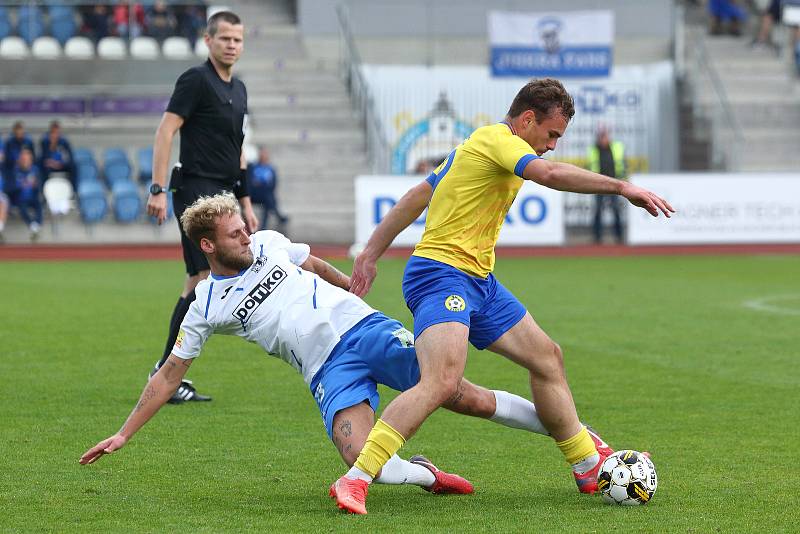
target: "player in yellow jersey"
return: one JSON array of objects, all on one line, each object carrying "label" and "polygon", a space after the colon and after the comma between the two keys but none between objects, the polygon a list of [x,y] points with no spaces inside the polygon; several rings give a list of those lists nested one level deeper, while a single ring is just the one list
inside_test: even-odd
[{"label": "player in yellow jersey", "polygon": [[655,216],[675,212],[667,201],[645,189],[564,163],[547,161],[540,157],[556,147],[574,113],[573,101],[560,82],[551,78],[529,82],[517,94],[503,123],[478,128],[424,181],[406,193],[374,231],[362,253],[355,259],[350,290],[361,297],[368,292],[377,273],[376,262],[395,237],[428,207],[424,234],[407,264],[403,282],[404,297],[413,314],[417,356],[421,373],[420,381],[389,404],[373,428],[354,466],[330,488],[340,507],[363,514],[367,487],[381,468],[438,406],[459,403],[468,344],[500,354],[529,371],[532,394],[541,419],[572,467],[580,492],[594,493],[598,466],[612,450],[595,434],[580,423],[565,375],[561,349],[537,324],[522,304],[492,276],[495,258],[494,249],[502,223],[524,180],[530,180],[557,190],[596,194],[618,194]]}]

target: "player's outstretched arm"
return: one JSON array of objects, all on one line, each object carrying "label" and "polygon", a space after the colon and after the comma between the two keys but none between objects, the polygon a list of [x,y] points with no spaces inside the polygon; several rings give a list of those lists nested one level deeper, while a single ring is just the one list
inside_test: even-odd
[{"label": "player's outstretched arm", "polygon": [[419,217],[429,203],[434,190],[426,180],[408,191],[388,213],[375,229],[369,239],[364,250],[356,257],[353,268],[350,291],[360,297],[367,294],[377,274],[376,262],[398,234],[406,228]]},{"label": "player's outstretched arm", "polygon": [[300,267],[305,270],[312,272],[320,276],[322,279],[331,284],[346,290],[350,289],[351,280],[350,277],[340,271],[325,261],[310,254],[306,261]]},{"label": "player's outstretched arm", "polygon": [[652,216],[658,216],[659,211],[668,217],[675,211],[667,201],[649,191],[625,181],[615,179],[569,164],[561,162],[554,162],[538,158],[529,162],[523,173],[524,178],[556,190],[583,193],[608,194],[616,194],[626,197],[633,205],[646,209]]},{"label": "player's outstretched arm", "polygon": [[166,402],[176,390],[192,361],[191,359],[183,360],[172,353],[157,373],[150,378],[135,407],[122,427],[117,433],[102,441],[85,452],[79,460],[80,464],[85,465],[93,463],[105,454],[109,454],[123,447],[127,442]]}]

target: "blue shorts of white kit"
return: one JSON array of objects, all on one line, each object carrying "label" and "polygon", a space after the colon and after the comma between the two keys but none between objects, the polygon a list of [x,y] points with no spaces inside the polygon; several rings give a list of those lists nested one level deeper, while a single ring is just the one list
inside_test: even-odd
[{"label": "blue shorts of white kit", "polygon": [[401,323],[377,312],[363,319],[347,332],[333,350],[327,360],[313,378],[310,387],[320,410],[328,435],[332,438],[333,419],[337,412],[367,400],[374,412],[380,404],[376,384],[382,384],[399,391],[405,391],[418,383],[420,375],[416,354],[410,334]]},{"label": "blue shorts of white kit", "polygon": [[414,317],[414,330],[415,338],[432,325],[447,322],[459,322],[469,327],[469,341],[479,350],[485,349],[520,321],[526,315],[526,308],[491,274],[485,279],[469,275],[445,263],[412,255],[407,263],[402,284],[403,293],[407,305]]}]

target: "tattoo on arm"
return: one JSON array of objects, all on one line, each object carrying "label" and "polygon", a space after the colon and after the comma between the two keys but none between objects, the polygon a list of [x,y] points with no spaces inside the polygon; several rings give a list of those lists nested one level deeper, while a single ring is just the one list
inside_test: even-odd
[{"label": "tattoo on arm", "polygon": [[140,411],[146,404],[156,396],[157,392],[155,388],[149,383],[135,409],[136,412]]},{"label": "tattoo on arm", "polygon": [[170,380],[172,372],[175,370],[176,366],[175,362],[172,361],[168,359],[165,363],[164,366],[166,366],[165,373],[165,379]]}]

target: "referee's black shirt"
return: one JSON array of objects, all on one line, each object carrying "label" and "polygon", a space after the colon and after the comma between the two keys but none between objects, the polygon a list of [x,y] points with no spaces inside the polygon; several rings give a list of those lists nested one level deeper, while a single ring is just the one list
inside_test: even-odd
[{"label": "referee's black shirt", "polygon": [[229,182],[238,179],[240,172],[240,159],[247,118],[247,93],[243,82],[237,78],[232,78],[231,82],[225,82],[219,76],[210,60],[204,64],[194,67],[183,73],[178,79],[166,110],[183,118],[184,122],[180,130],[180,159],[183,176],[197,176]]}]

